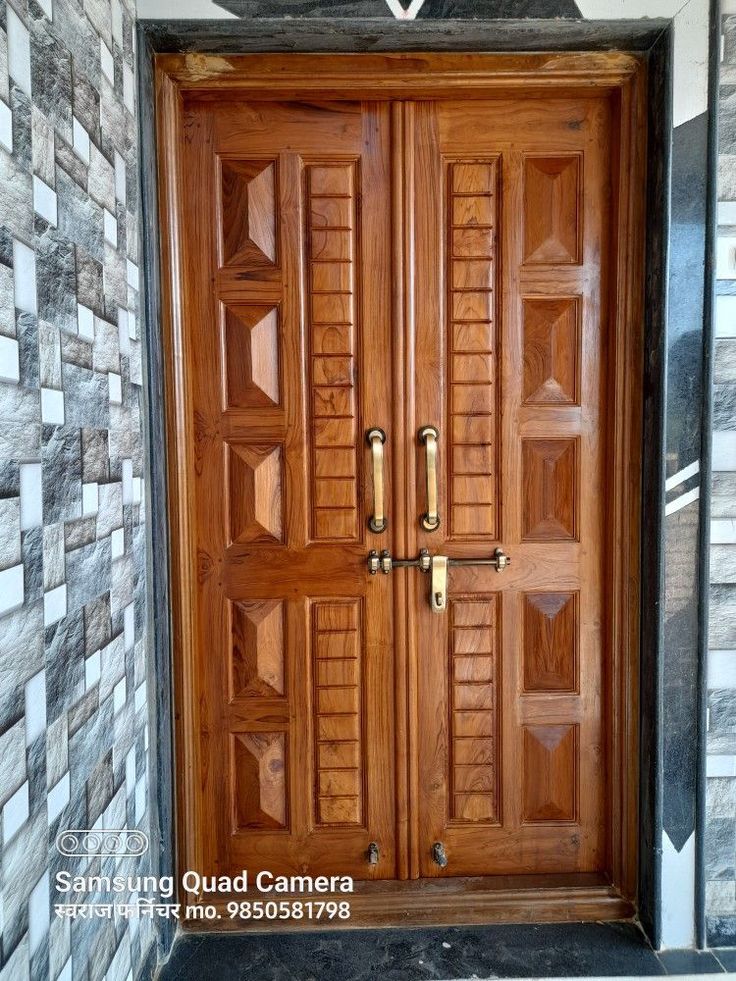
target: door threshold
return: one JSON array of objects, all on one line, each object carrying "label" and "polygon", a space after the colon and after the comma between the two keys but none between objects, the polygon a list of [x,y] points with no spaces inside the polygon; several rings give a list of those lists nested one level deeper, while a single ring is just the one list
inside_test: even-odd
[{"label": "door threshold", "polygon": [[[490,924],[538,923],[629,920],[635,916],[634,904],[598,875],[570,875],[500,876],[393,881],[356,882],[353,894],[328,895],[250,892],[246,895],[222,895],[203,901],[217,908],[215,919],[188,917],[181,925],[187,931],[292,932],[370,928],[400,928],[410,926],[470,926]],[[272,919],[252,919],[250,904],[246,916],[229,913],[228,903],[275,903],[274,911],[283,902],[302,904],[302,910],[311,901],[313,910],[323,902],[350,902],[350,919],[322,917],[310,921],[302,918]]]}]

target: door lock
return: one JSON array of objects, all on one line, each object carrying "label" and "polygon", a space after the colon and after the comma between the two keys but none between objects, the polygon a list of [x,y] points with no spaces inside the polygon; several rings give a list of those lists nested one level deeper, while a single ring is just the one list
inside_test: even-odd
[{"label": "door lock", "polygon": [[448,569],[454,566],[493,566],[499,574],[511,564],[511,558],[500,548],[496,548],[491,558],[476,558],[454,559],[439,555],[430,556],[428,549],[422,548],[416,559],[394,559],[387,548],[381,551],[371,550],[367,559],[368,568],[370,575],[376,575],[379,571],[387,575],[395,568],[417,567],[422,573],[431,573],[430,602],[433,611],[440,613],[446,609],[447,599],[447,583]]}]

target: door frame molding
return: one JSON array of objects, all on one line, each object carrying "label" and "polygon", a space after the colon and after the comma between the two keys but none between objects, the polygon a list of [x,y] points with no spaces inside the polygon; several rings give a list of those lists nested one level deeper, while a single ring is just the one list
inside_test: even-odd
[{"label": "door frame molding", "polygon": [[[595,89],[619,93],[623,119],[619,175],[628,189],[622,197],[617,250],[620,287],[611,306],[625,324],[615,374],[617,408],[614,444],[618,459],[626,459],[626,449],[639,440],[641,415],[630,392],[632,377],[642,378],[642,349],[646,341],[647,358],[664,343],[663,309],[656,280],[662,253],[648,248],[645,332],[634,329],[643,316],[643,235],[636,236],[637,249],[628,249],[626,228],[643,227],[644,205],[633,200],[630,167],[643,168],[645,151],[633,137],[645,118],[645,57],[617,52],[568,54],[475,54],[462,57],[463,68],[453,67],[453,55],[427,55],[440,70],[429,77],[422,59],[412,58],[408,69],[400,56],[365,55],[367,67],[392,68],[378,92],[365,73],[355,73],[355,63],[331,54],[328,73],[316,77],[313,56],[171,54],[171,36],[162,43],[167,53],[157,54],[159,25],[142,23],[139,27],[141,46],[141,92],[156,93],[158,132],[154,118],[142,112],[144,224],[148,233],[145,251],[146,308],[151,329],[147,397],[153,456],[168,461],[167,473],[151,474],[154,637],[152,674],[158,680],[155,719],[156,772],[155,801],[162,846],[158,859],[162,870],[197,868],[197,844],[191,820],[195,743],[191,712],[190,601],[196,586],[194,565],[187,560],[190,523],[186,472],[188,424],[183,408],[186,385],[181,345],[175,212],[176,176],[176,109],[183,90],[215,89],[223,96],[236,91],[254,97],[286,97],[318,91],[333,98],[459,97],[478,97],[485,92],[542,86],[569,94]],[[609,551],[616,568],[610,570],[620,587],[613,602],[613,651],[620,651],[627,641],[634,658],[615,657],[611,687],[617,692],[615,742],[611,778],[623,780],[626,798],[613,822],[611,865],[617,890],[604,889],[609,917],[628,915],[638,886],[640,905],[648,900],[654,855],[643,854],[637,863],[637,845],[651,843],[657,780],[650,756],[650,716],[642,712],[642,733],[639,739],[638,666],[639,632],[651,636],[646,623],[640,624],[639,523],[625,520],[639,509],[638,468],[618,467],[615,517]],[[657,467],[652,462],[663,442],[661,411],[648,420],[649,451],[643,461],[645,492],[657,485]],[[588,885],[574,909],[567,891],[567,914],[601,918],[606,910],[590,898],[603,899],[599,886]],[[534,906],[522,902],[514,918],[561,918],[552,893]],[[660,568],[659,544],[642,528],[644,565],[649,570]],[[629,46],[650,51],[643,42],[662,42],[662,25],[649,23]],[[649,214],[662,189],[661,172],[649,173]],[[659,649],[649,651],[645,641],[642,653],[658,686]],[[177,807],[168,782],[176,769],[184,797]],[[639,755],[644,810],[637,811],[639,772],[626,764]],[[658,122],[654,132],[650,124],[648,156],[659,155]],[[492,904],[480,903],[481,922],[493,921]],[[158,186],[163,192],[162,221],[156,221]],[[172,678],[177,699],[172,750]],[[661,231],[667,218],[658,213],[653,232]],[[241,26],[241,34],[229,43],[245,51]],[[312,70],[294,68],[300,57]],[[176,814],[176,832],[172,843],[172,815]],[[476,22],[467,27],[477,38]],[[174,841],[180,856],[173,860]],[[408,922],[397,913],[394,922]],[[468,61],[481,71],[469,71]],[[173,661],[172,650],[183,652]]]}]

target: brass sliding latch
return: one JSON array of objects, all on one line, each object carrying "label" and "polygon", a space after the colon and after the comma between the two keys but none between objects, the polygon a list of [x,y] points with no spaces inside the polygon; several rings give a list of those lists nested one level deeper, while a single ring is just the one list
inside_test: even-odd
[{"label": "brass sliding latch", "polygon": [[447,597],[447,582],[448,568],[455,566],[493,566],[500,574],[512,561],[500,548],[496,548],[492,557],[482,558],[452,559],[442,555],[431,556],[427,548],[422,548],[416,559],[394,559],[387,548],[381,551],[371,550],[368,556],[368,569],[371,576],[380,572],[387,575],[394,568],[417,567],[422,573],[431,573],[431,584],[430,597],[432,611],[440,613],[446,609]]}]

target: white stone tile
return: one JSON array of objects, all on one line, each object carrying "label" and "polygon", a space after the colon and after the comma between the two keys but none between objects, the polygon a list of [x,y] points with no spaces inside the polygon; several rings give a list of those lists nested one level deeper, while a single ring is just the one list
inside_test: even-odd
[{"label": "white stone tile", "polygon": [[133,477],[133,487],[132,498],[134,504],[140,504],[142,500],[143,483],[141,477]]},{"label": "white stone tile", "polygon": [[125,548],[124,545],[124,528],[119,528],[112,531],[111,538],[111,554],[112,560],[120,558],[124,555]]},{"label": "white stone tile", "polygon": [[13,263],[15,306],[21,311],[36,314],[37,309],[35,253],[26,245],[18,240],[13,241]]},{"label": "white stone tile", "polygon": [[19,348],[18,341],[11,337],[0,336],[0,380],[17,384],[19,381]]},{"label": "white stone tile", "polygon": [[44,626],[49,626],[66,616],[67,610],[67,585],[64,583],[54,589],[49,591],[44,594]]},{"label": "white stone tile", "polygon": [[49,874],[47,870],[41,877],[31,892],[28,902],[28,925],[29,953],[32,958],[48,934],[50,921],[50,903]]},{"label": "white stone tile", "polygon": [[139,273],[138,266],[128,259],[126,268],[127,284],[133,289],[137,291],[139,288]]},{"label": "white stone tile", "polygon": [[736,431],[715,431],[712,435],[712,469],[715,471],[736,471]]},{"label": "white stone tile", "polygon": [[85,660],[85,685],[86,689],[93,687],[101,679],[101,651],[97,651]]},{"label": "white stone tile", "polygon": [[73,147],[77,155],[87,164],[89,164],[90,158],[90,138],[88,132],[77,118],[73,117],[72,123],[73,131]]},{"label": "white stone tile", "polygon": [[105,240],[116,248],[118,243],[118,237],[117,220],[107,209],[103,209],[103,214],[104,234]]},{"label": "white stone tile", "polygon": [[119,345],[120,354],[128,355],[130,351],[130,339],[128,331],[128,311],[122,307],[118,307],[118,323]]},{"label": "white stone tile", "polygon": [[53,5],[52,0],[38,0],[39,4],[49,20],[53,20]]},{"label": "white stone tile", "polygon": [[114,155],[115,187],[116,199],[125,205],[127,196],[126,169],[125,162],[121,154],[115,149]]},{"label": "white stone tile", "polygon": [[125,762],[126,795],[130,795],[134,789],[136,780],[136,755],[135,748],[131,748],[126,755]]},{"label": "white stone tile", "polygon": [[707,777],[727,777],[736,776],[736,756],[732,755],[716,754],[712,755],[708,754],[706,758],[706,773]]},{"label": "white stone tile", "polygon": [[99,486],[97,482],[83,483],[82,488],[82,512],[83,516],[98,514],[99,506]]},{"label": "white stone tile", "polygon": [[57,981],[72,981],[72,957],[70,956],[64,965],[56,980]]},{"label": "white stone tile", "polygon": [[61,812],[70,800],[70,777],[68,771],[61,779],[48,793],[47,799],[48,815],[48,824],[51,825]]},{"label": "white stone tile", "polygon": [[123,65],[123,97],[126,108],[133,114],[135,110],[135,90],[134,75],[130,67],[125,62]]},{"label": "white stone tile", "polygon": [[716,243],[716,277],[720,280],[728,280],[736,278],[736,237],[728,235],[718,235]]},{"label": "white stone tile", "polygon": [[146,684],[143,682],[136,688],[135,695],[135,710],[137,712],[145,706],[147,702]]},{"label": "white stone tile", "polygon": [[79,336],[87,340],[93,341],[95,336],[94,323],[94,315],[91,309],[79,303],[77,305],[77,312],[78,330]]},{"label": "white stone tile", "polygon": [[65,420],[64,405],[64,393],[58,390],[41,388],[41,417],[43,423],[51,425],[63,425]]},{"label": "white stone tile", "polygon": [[124,614],[124,646],[126,651],[133,648],[135,641],[135,627],[134,604],[130,603],[125,607]]},{"label": "white stone tile", "polygon": [[720,201],[717,205],[717,222],[719,226],[736,226],[736,202],[730,201]]},{"label": "white stone tile", "polygon": [[26,683],[24,695],[25,707],[26,744],[30,746],[46,729],[47,718],[46,713],[46,675],[44,669],[35,675]]},{"label": "white stone tile", "polygon": [[100,41],[100,46],[101,68],[103,73],[114,87],[114,61],[112,53],[102,39]]},{"label": "white stone tile", "polygon": [[115,686],[113,689],[113,712],[116,714],[121,711],[125,704],[127,692],[126,681],[124,676]]},{"label": "white stone tile", "polygon": [[137,340],[137,324],[136,315],[134,311],[128,309],[128,332],[130,340]]},{"label": "white stone tile", "polygon": [[120,375],[110,371],[108,374],[109,398],[111,403],[118,404],[122,404],[122,380]]},{"label": "white stone tile", "polygon": [[20,465],[20,524],[21,530],[25,530],[42,525],[42,468],[40,463],[26,463]]},{"label": "white stone tile", "polygon": [[24,566],[20,564],[0,571],[0,617],[23,606],[24,599]]},{"label": "white stone tile", "polygon": [[0,99],[0,142],[11,154],[13,150],[13,129],[12,110]]},{"label": "white stone tile", "polygon": [[34,211],[42,217],[51,225],[56,227],[58,219],[57,210],[57,197],[55,191],[38,177],[33,175],[33,199]]},{"label": "white stone tile", "polygon": [[112,0],[111,7],[111,20],[112,34],[113,38],[119,47],[123,48],[123,15],[120,0]]},{"label": "white stone tile", "polygon": [[711,544],[736,544],[736,519],[732,518],[719,518],[711,520]]},{"label": "white stone tile", "polygon": [[736,650],[710,650],[707,655],[708,687],[712,689],[721,689],[736,688]]},{"label": "white stone tile", "polygon": [[27,780],[6,802],[2,809],[3,827],[3,838],[5,846],[14,837],[29,817],[29,785]]},{"label": "white stone tile", "polygon": [[9,75],[27,95],[31,95],[30,39],[28,30],[9,4],[7,10],[8,65]]},{"label": "white stone tile", "polygon": [[124,505],[133,503],[133,468],[131,459],[122,459],[122,502]]},{"label": "white stone tile", "polygon": [[135,821],[137,825],[142,819],[144,815],[146,807],[146,790],[145,777],[141,777],[136,783],[135,796]]},{"label": "white stone tile", "polygon": [[736,337],[736,295],[719,295],[716,297],[715,320],[715,337]]}]

